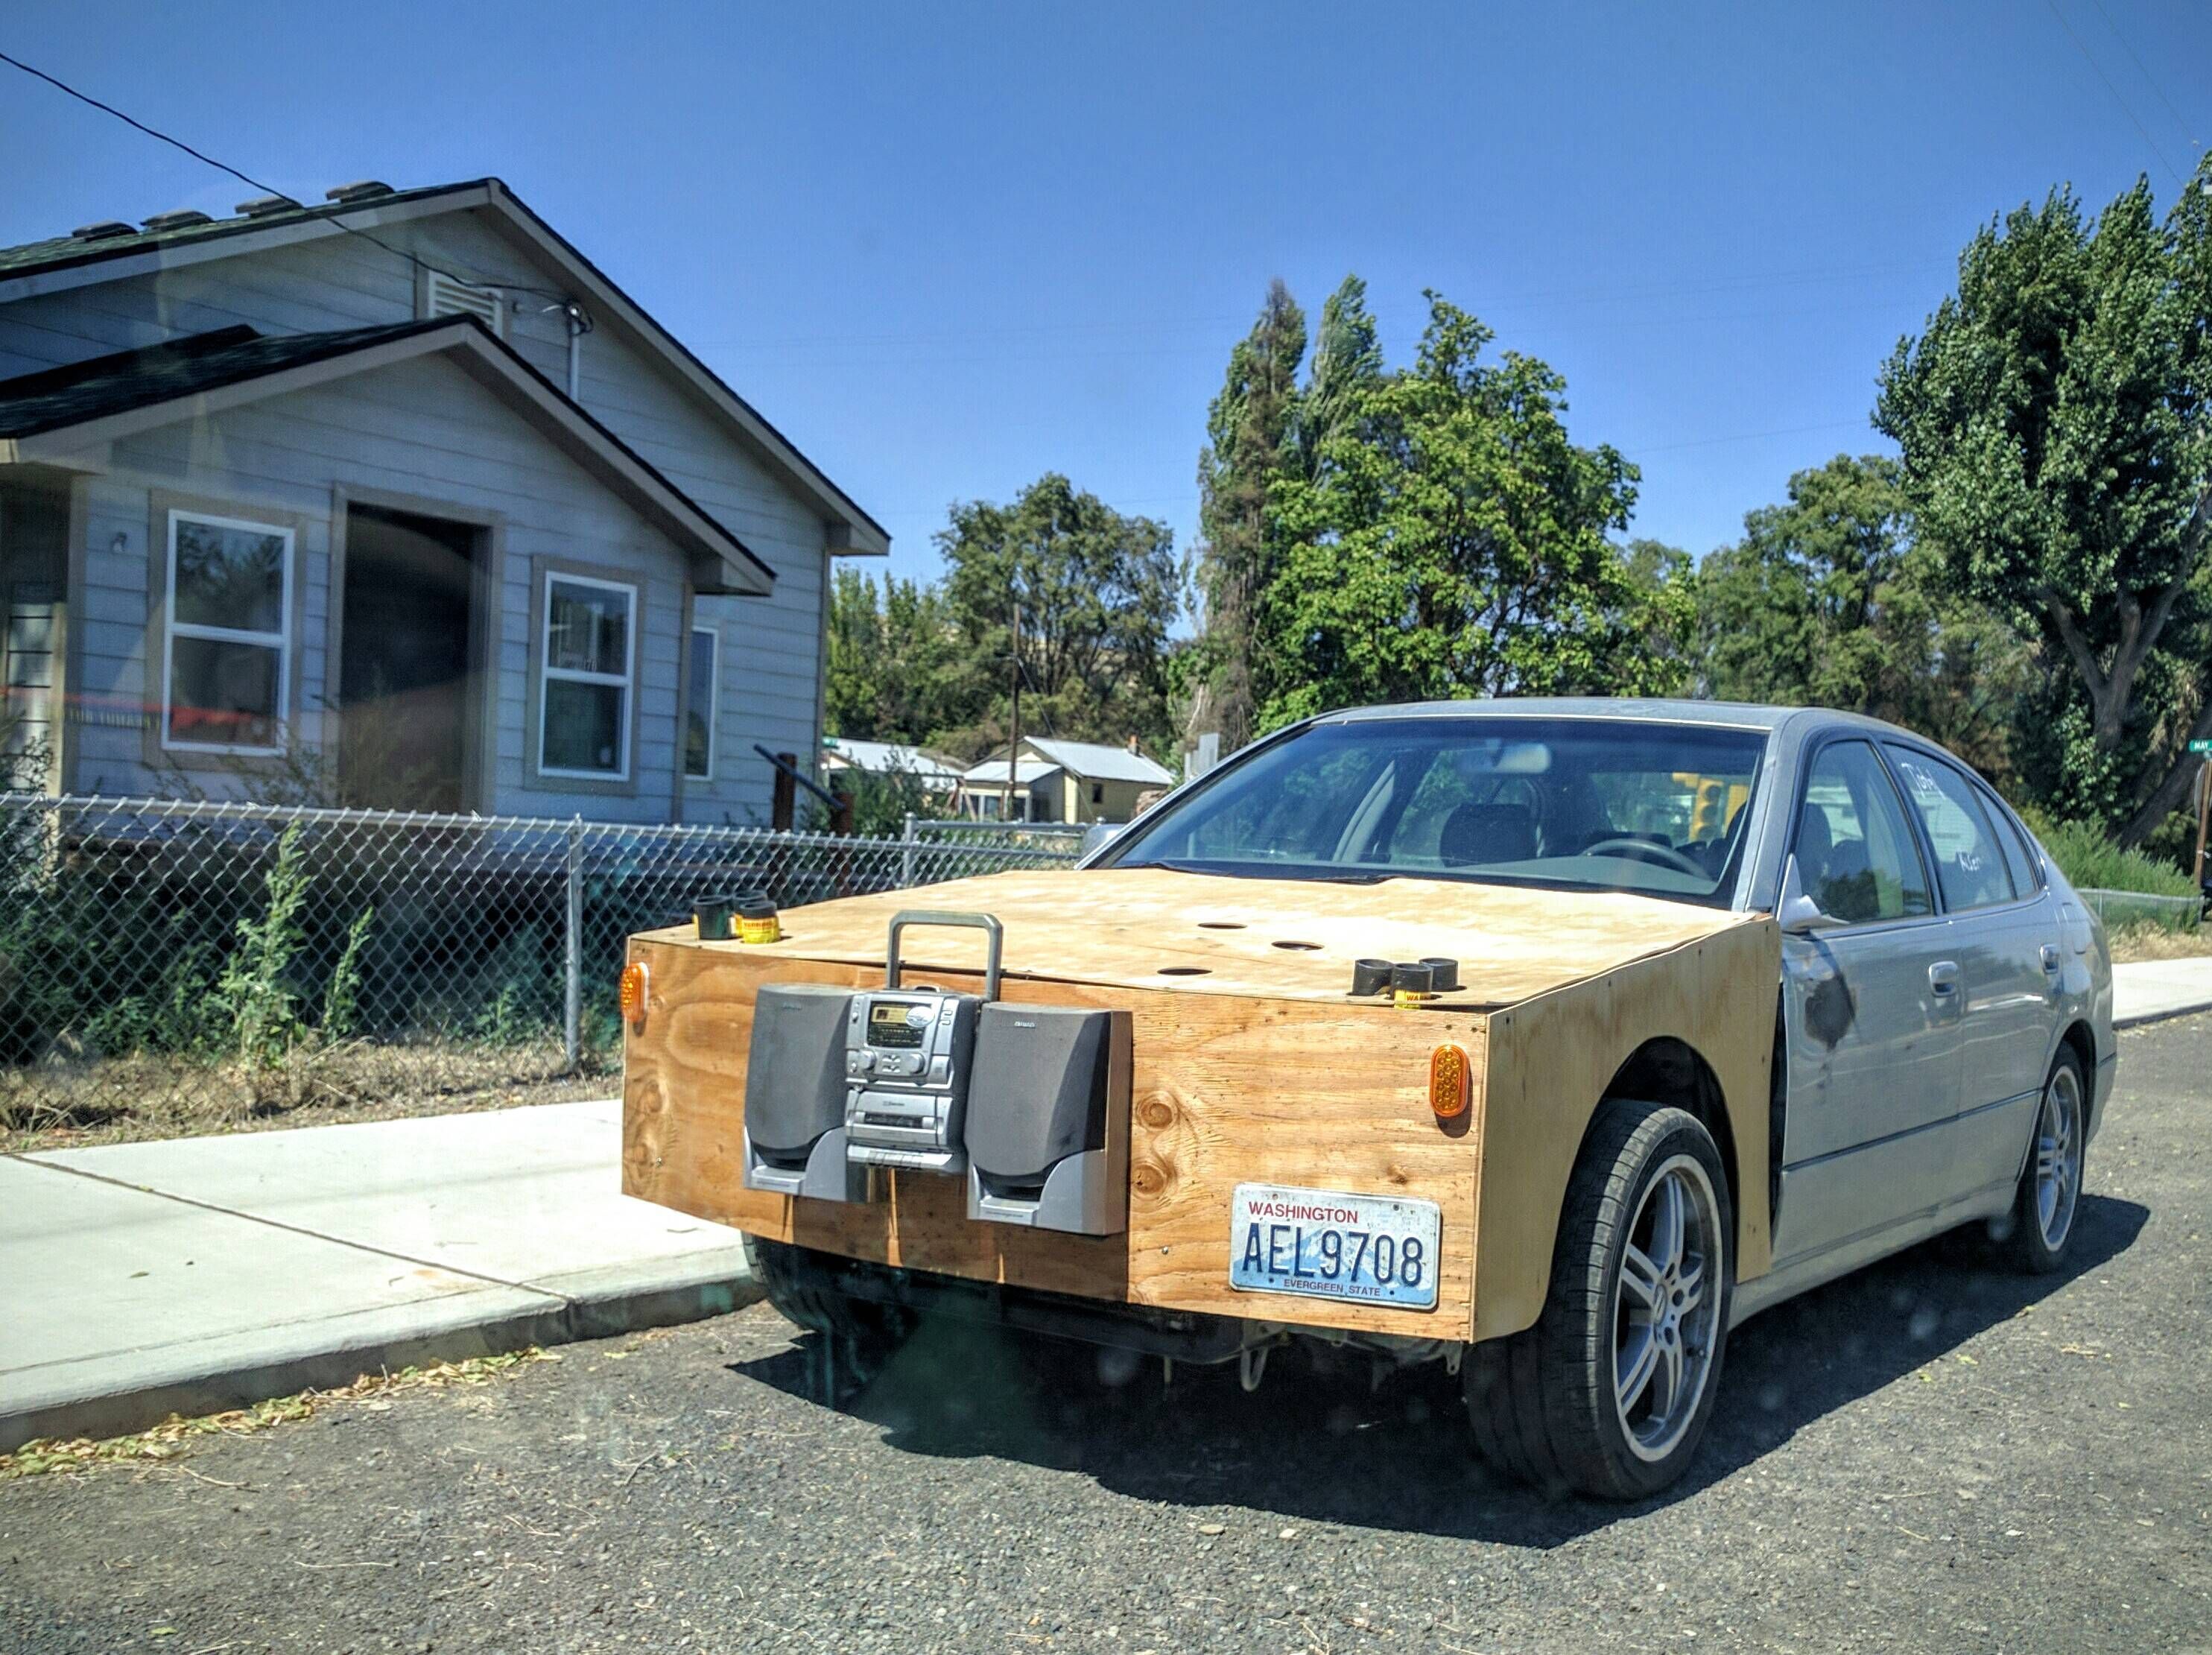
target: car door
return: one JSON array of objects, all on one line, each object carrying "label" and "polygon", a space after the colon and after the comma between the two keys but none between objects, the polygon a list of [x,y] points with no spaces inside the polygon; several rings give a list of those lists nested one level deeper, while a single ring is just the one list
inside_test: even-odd
[{"label": "car door", "polygon": [[1917,837],[1890,771],[1869,739],[1834,739],[1808,755],[1790,843],[1801,886],[1834,924],[1783,938],[1783,1015],[1787,1086],[1775,1232],[1776,1262],[1808,1257],[1893,1227],[1937,1205],[1949,1185],[1947,1130],[1958,1107],[1961,1056],[1957,967]]},{"label": "car door", "polygon": [[1961,769],[1918,747],[1889,742],[1887,752],[1924,837],[1960,972],[1962,1073],[1960,1105],[1953,1136],[1951,1195],[1960,1196],[2016,1179],[2057,1031],[2055,1022],[2063,961],[2057,916],[2039,882],[2020,865],[2024,860],[2016,844],[2008,849],[1993,804]]}]

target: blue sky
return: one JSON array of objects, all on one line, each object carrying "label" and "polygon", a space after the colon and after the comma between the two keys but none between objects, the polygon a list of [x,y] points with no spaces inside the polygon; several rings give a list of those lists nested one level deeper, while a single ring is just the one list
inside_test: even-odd
[{"label": "blue sky", "polygon": [[[1780,496],[1790,471],[1876,443],[1865,422],[1879,362],[1947,291],[1958,248],[1977,224],[2067,179],[2096,205],[2147,171],[2166,203],[2212,132],[2212,7],[2154,0],[1984,0],[1982,4],[1127,5],[349,7],[19,0],[0,12],[0,45],[306,200],[360,176],[406,186],[496,173],[726,377],[891,529],[899,573],[933,572],[932,534],[954,498],[1003,497],[1049,468],[1193,539],[1204,408],[1272,276],[1313,309],[1346,271],[1366,277],[1393,361],[1409,355],[1432,286],[1566,374],[1577,439],[1613,441],[1644,470],[1634,530],[1703,552],[1734,537],[1745,510]],[[0,65],[0,241],[185,205],[226,212],[243,188]]]}]

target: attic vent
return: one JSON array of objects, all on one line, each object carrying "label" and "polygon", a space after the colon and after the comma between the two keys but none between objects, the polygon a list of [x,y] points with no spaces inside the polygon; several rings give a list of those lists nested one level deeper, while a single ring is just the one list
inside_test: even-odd
[{"label": "attic vent", "polygon": [[236,204],[234,211],[248,218],[260,218],[280,213],[301,210],[301,204],[288,197],[276,194],[267,194]]},{"label": "attic vent", "polygon": [[78,227],[70,233],[72,239],[94,240],[137,234],[135,228],[129,223],[119,221],[99,221]]},{"label": "attic vent", "polygon": [[454,315],[474,316],[495,335],[503,338],[506,308],[498,292],[466,284],[433,269],[424,269],[420,313],[425,318]]},{"label": "attic vent", "polygon": [[168,211],[151,216],[143,221],[143,228],[149,232],[161,233],[213,222],[207,212],[187,209]]},{"label": "attic vent", "polygon": [[326,199],[344,205],[395,194],[392,186],[381,181],[371,179],[356,181],[341,185],[326,192]]}]

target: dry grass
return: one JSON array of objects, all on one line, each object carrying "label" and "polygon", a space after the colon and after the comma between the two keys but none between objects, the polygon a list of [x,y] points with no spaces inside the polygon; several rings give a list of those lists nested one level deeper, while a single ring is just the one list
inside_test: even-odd
[{"label": "dry grass", "polygon": [[353,1043],[301,1052],[274,1068],[146,1055],[83,1063],[52,1062],[0,1072],[0,1153],[101,1144],[481,1110],[605,1096],[617,1082],[608,1073],[587,1063],[586,1074],[568,1076],[559,1045],[506,1048],[440,1041],[403,1045]]},{"label": "dry grass", "polygon": [[112,1439],[33,1439],[10,1453],[0,1454],[0,1482],[40,1474],[84,1471],[102,1464],[158,1463],[178,1458],[192,1439],[215,1435],[246,1436],[283,1423],[306,1419],[328,1405],[373,1401],[410,1390],[482,1385],[512,1374],[528,1364],[562,1360],[558,1355],[532,1347],[519,1351],[456,1361],[441,1361],[362,1376],[350,1384],[329,1390],[308,1390],[255,1404],[250,1408],[188,1419],[176,1415],[146,1431]]},{"label": "dry grass", "polygon": [[2175,929],[2145,922],[2112,927],[2108,935],[2115,963],[2131,963],[2212,956],[2212,928],[2202,926],[2189,929]]}]

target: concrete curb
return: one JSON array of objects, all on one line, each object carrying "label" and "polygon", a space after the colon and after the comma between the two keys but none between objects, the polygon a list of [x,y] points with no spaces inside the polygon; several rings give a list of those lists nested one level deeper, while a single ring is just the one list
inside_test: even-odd
[{"label": "concrete curb", "polygon": [[2212,995],[2199,1000],[2167,1006],[2159,1006],[2128,1013],[2116,1013],[2113,1020],[2115,1030],[2125,1030],[2212,1010]]},{"label": "concrete curb", "polygon": [[305,1390],[342,1387],[367,1374],[438,1360],[455,1360],[607,1337],[722,1315],[758,1301],[763,1293],[748,1275],[694,1281],[654,1281],[578,1299],[547,1298],[543,1308],[471,1315],[429,1330],[417,1329],[342,1342],[306,1342],[295,1351],[146,1378],[123,1390],[0,1411],[0,1453],[36,1439],[107,1438],[148,1428],[174,1415],[192,1417],[229,1410]]}]

